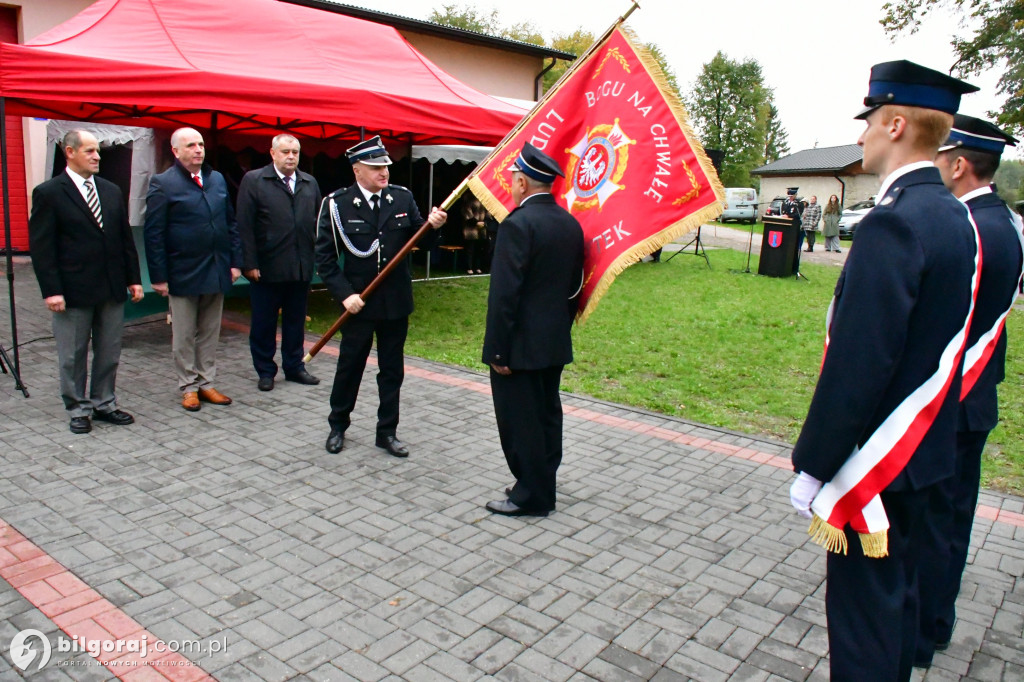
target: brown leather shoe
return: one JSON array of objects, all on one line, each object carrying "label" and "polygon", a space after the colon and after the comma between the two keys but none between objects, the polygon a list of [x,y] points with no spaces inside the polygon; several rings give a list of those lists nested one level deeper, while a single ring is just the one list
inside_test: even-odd
[{"label": "brown leather shoe", "polygon": [[199,400],[219,405],[229,405],[232,403],[232,399],[222,394],[214,388],[207,389],[199,389],[198,394]]},{"label": "brown leather shoe", "polygon": [[188,411],[199,411],[201,407],[197,393],[193,392],[187,392],[183,394],[182,407]]}]

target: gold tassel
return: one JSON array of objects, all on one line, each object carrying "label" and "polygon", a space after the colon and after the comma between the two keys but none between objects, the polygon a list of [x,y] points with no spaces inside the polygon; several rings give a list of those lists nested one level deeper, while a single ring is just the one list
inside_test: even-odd
[{"label": "gold tassel", "polygon": [[888,556],[887,543],[887,531],[884,530],[872,533],[858,533],[864,555],[869,558],[882,558]]},{"label": "gold tassel", "polygon": [[835,528],[829,524],[815,513],[811,522],[808,532],[813,542],[820,545],[830,552],[846,555],[848,550],[846,536],[843,530]]}]

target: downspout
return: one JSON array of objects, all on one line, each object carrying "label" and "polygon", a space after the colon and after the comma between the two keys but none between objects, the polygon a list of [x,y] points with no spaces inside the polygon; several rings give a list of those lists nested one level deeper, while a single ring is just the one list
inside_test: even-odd
[{"label": "downspout", "polygon": [[840,207],[841,209],[845,204],[845,183],[841,179],[838,174],[838,172],[834,172],[834,178],[839,182],[841,186]]},{"label": "downspout", "polygon": [[541,88],[543,76],[554,67],[557,62],[557,58],[553,57],[551,63],[545,67],[542,71],[539,72],[535,78],[535,100],[539,101],[542,95]]}]

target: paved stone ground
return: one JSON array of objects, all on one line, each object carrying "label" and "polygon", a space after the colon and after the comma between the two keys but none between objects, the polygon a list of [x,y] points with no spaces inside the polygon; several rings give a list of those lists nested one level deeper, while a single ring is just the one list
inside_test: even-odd
[{"label": "paved stone ground", "polygon": [[[16,266],[22,369],[32,397],[15,392],[12,378],[0,376],[0,518],[28,540],[6,548],[38,566],[52,558],[68,572],[24,587],[23,573],[0,579],[0,679],[105,680],[116,676],[83,653],[56,653],[47,668],[28,675],[12,665],[9,650],[14,633],[30,627],[54,636],[60,626],[72,631],[83,608],[56,616],[39,589],[78,578],[110,607],[97,623],[134,622],[163,641],[223,641],[224,651],[188,657],[217,680],[803,680],[827,680],[823,551],[811,543],[788,503],[787,445],[566,394],[565,461],[560,471],[558,511],[547,519],[513,519],[491,516],[481,508],[508,484],[484,374],[409,358],[399,435],[413,448],[410,460],[394,460],[373,446],[375,391],[371,365],[343,453],[324,452],[329,381],[312,388],[283,382],[271,393],[257,393],[241,319],[224,327],[218,364],[218,385],[236,404],[189,414],[180,409],[169,353],[170,329],[160,321],[127,329],[118,386],[120,403],[139,420],[130,428],[96,424],[92,435],[71,435],[58,397],[55,353],[48,318],[26,262]],[[989,518],[978,518],[953,644],[924,679],[1021,680],[1024,672],[1024,500],[985,492],[981,498]],[[334,374],[332,358],[322,354],[310,369],[327,380]],[[0,338],[9,347],[7,295],[3,296]],[[151,670],[117,674],[127,680],[155,679]]]}]

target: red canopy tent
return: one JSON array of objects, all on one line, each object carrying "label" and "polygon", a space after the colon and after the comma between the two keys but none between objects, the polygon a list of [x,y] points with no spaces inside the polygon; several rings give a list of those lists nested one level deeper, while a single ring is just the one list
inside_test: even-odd
[{"label": "red canopy tent", "polygon": [[[358,139],[366,129],[411,144],[495,144],[517,123],[526,111],[479,92],[444,72],[409,45],[394,28],[355,18],[273,0],[235,0],[226,3],[203,0],[99,0],[80,14],[23,45],[0,43],[0,127],[8,114],[154,127],[190,126],[213,133],[246,134],[289,131],[298,136],[325,139]],[[5,232],[16,369],[18,364],[8,205],[6,134],[0,130],[5,216]]]},{"label": "red canopy tent", "polygon": [[392,27],[274,0],[237,0],[217,3],[204,0],[100,0],[80,14],[24,45],[0,44],[0,95],[7,99],[7,113],[152,127],[187,125],[201,129],[239,132],[288,131],[316,138],[358,137],[360,125],[388,137],[413,137],[414,144],[494,144],[526,113],[522,109],[474,90],[438,68],[417,51]]}]

